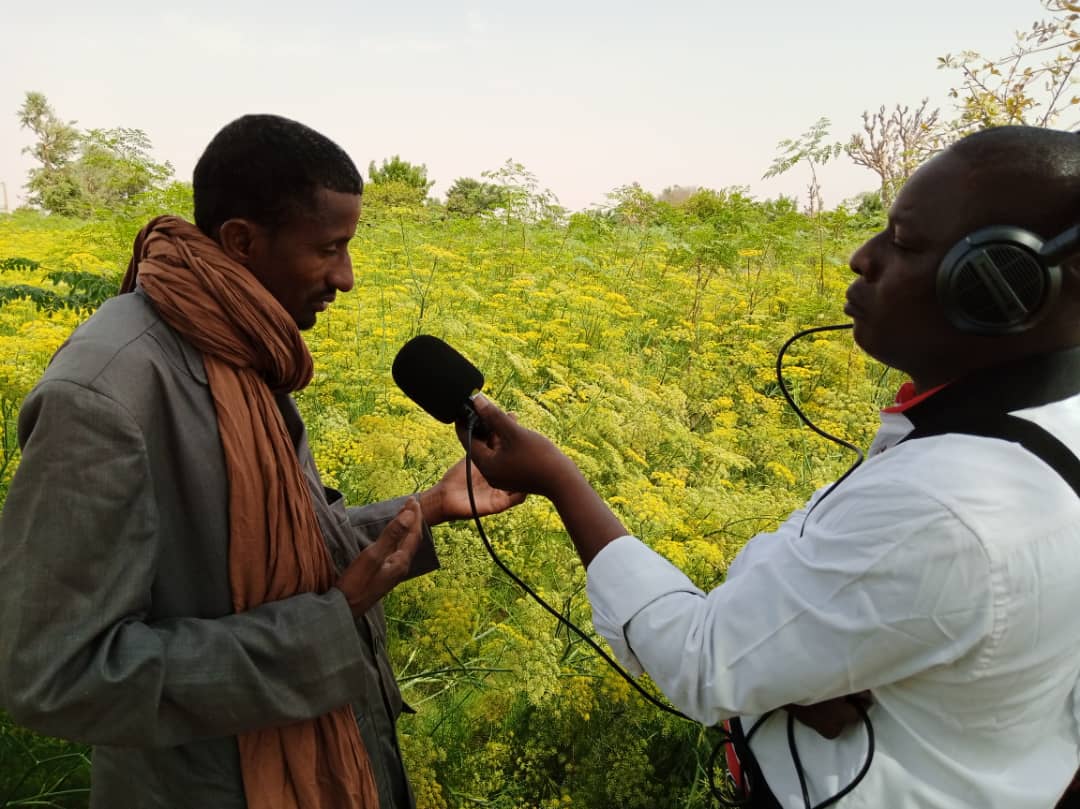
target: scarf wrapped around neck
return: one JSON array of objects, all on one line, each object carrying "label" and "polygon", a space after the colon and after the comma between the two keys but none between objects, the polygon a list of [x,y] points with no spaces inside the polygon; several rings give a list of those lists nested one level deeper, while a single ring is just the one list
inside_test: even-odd
[{"label": "scarf wrapped around neck", "polygon": [[[238,612],[305,592],[325,592],[336,580],[336,570],[323,539],[302,469],[273,394],[301,389],[312,377],[312,358],[293,319],[247,269],[226,256],[218,244],[182,218],[167,216],[154,219],[139,232],[121,292],[142,287],[166,322],[202,354],[217,417],[229,483],[229,577],[234,611]],[[350,705],[311,720],[243,733],[238,739],[245,795],[250,809],[376,809],[379,799],[370,763]]]}]

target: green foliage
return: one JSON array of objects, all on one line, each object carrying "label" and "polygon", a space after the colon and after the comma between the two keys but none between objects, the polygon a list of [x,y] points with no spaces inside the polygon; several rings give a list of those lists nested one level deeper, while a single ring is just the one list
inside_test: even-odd
[{"label": "green foliage", "polygon": [[608,204],[606,211],[615,221],[634,226],[640,227],[658,224],[664,220],[665,216],[670,210],[670,204],[659,200],[636,183],[618,187],[607,194]]},{"label": "green foliage", "polygon": [[[68,269],[41,272],[43,279],[49,283],[50,287],[36,284],[18,283],[8,285],[0,284],[0,307],[12,300],[30,299],[42,312],[55,312],[61,309],[78,310],[94,310],[115,293],[119,287],[122,276]],[[26,258],[15,257],[0,260],[0,274],[10,271],[26,272],[39,270],[42,266],[37,262]]]},{"label": "green foliage", "polygon": [[[954,55],[949,53],[938,59],[938,68],[957,71],[961,77],[961,84],[949,92],[956,101],[959,115],[950,125],[950,139],[956,139],[973,131],[994,126],[1018,124],[1046,127],[1056,125],[1060,118],[1080,104],[1080,98],[1073,93],[1074,75],[1080,60],[1080,6],[1070,0],[1042,0],[1043,7],[1053,15],[1049,19],[1037,21],[1027,30],[1017,32],[1015,44],[1008,55],[1001,57],[987,57],[976,51],[966,50]],[[1065,125],[1072,130],[1076,123],[1075,119]]]},{"label": "green foliage", "polygon": [[11,270],[35,270],[40,267],[40,263],[31,259],[20,257],[11,257],[4,259],[0,259],[0,271]]},{"label": "green foliage", "polygon": [[843,150],[842,145],[823,143],[827,137],[830,124],[829,118],[821,117],[798,138],[781,140],[777,147],[781,152],[762,177],[769,178],[785,173],[801,163],[805,163],[811,171],[811,181],[808,187],[809,211],[812,215],[821,211],[823,206],[817,174],[817,169],[840,155]]},{"label": "green foliage", "polygon": [[30,191],[29,204],[58,215],[88,218],[102,211],[116,211],[133,204],[149,192],[163,187],[172,177],[174,168],[168,163],[157,163],[150,156],[151,141],[142,130],[126,128],[97,129],[81,132],[71,123],[59,119],[42,93],[28,92],[18,115],[21,126],[30,130],[38,140],[26,149],[41,165],[30,170],[26,187]]},{"label": "green foliage", "polygon": [[446,207],[448,213],[459,216],[470,217],[479,215],[501,207],[502,203],[502,193],[498,187],[472,178],[463,177],[456,179],[447,192]]},{"label": "green foliage", "polygon": [[72,213],[86,219],[103,210],[120,210],[136,202],[149,190],[162,187],[174,175],[170,163],[158,164],[149,155],[151,144],[145,133],[137,128],[92,129],[82,135],[80,158],[72,165],[72,171],[80,192],[79,203]]},{"label": "green foliage", "polygon": [[23,148],[23,152],[29,154],[42,165],[44,169],[60,169],[71,161],[77,151],[79,136],[73,122],[64,122],[54,112],[43,93],[31,91],[26,93],[23,105],[16,113],[21,127],[30,129],[38,139],[33,146]]},{"label": "green foliage", "polygon": [[[791,198],[757,202],[744,189],[698,190],[676,207],[630,185],[613,192],[610,207],[567,217],[524,167],[510,162],[484,179],[507,195],[490,216],[447,216],[429,206],[367,206],[352,249],[358,292],[341,298],[305,336],[315,356],[317,380],[298,396],[323,478],[359,503],[429,487],[461,453],[451,430],[427,417],[392,385],[389,368],[399,346],[418,332],[437,334],[462,349],[487,373],[486,391],[525,423],[550,435],[572,456],[629,528],[707,589],[717,584],[747,537],[770,528],[849,463],[845,453],[810,434],[786,408],[771,370],[780,344],[798,328],[841,320],[846,256],[879,223],[880,207],[851,205],[808,217]],[[436,529],[442,569],[402,585],[387,599],[392,655],[405,697],[419,712],[400,721],[401,743],[421,809],[483,804],[493,807],[705,807],[705,765],[713,740],[701,728],[658,712],[505,578],[466,524]],[[61,341],[120,277],[133,239],[151,205],[189,206],[189,188],[178,187],[88,223],[28,212],[0,217],[0,256],[25,257],[0,261],[0,279],[15,292],[0,307],[0,422],[3,426],[0,496],[19,459],[14,434],[19,405]],[[849,334],[829,333],[791,348],[785,374],[797,400],[823,428],[865,446],[894,381],[853,347]],[[546,502],[531,501],[484,524],[501,558],[579,627],[591,625],[582,569],[555,513]],[[40,768],[29,758],[0,762],[0,775],[17,779]],[[55,742],[26,735],[42,758]]]},{"label": "green foliage", "polygon": [[78,197],[78,186],[68,168],[78,148],[79,135],[72,122],[64,122],[55,114],[42,93],[28,91],[24,103],[17,113],[21,127],[30,129],[37,139],[36,143],[23,149],[42,165],[30,170],[26,187],[29,192],[28,203],[52,212],[67,214],[72,211]]},{"label": "green foliage", "polygon": [[383,160],[380,167],[372,160],[369,165],[369,183],[365,193],[365,200],[384,205],[415,205],[424,202],[434,181],[428,180],[426,164],[413,164],[395,155],[391,158]]},{"label": "green foliage", "polygon": [[541,189],[534,174],[523,165],[508,158],[503,165],[497,169],[482,172],[483,178],[490,180],[500,195],[500,204],[499,209],[508,223],[515,221],[523,223],[560,222],[567,212],[558,203],[558,199],[550,189]]},{"label": "green foliage", "polygon": [[89,750],[84,746],[37,736],[17,726],[4,714],[0,712],[0,809],[35,806],[62,809],[76,809],[87,806],[89,788]]},{"label": "green foliage", "polygon": [[374,211],[397,208],[414,208],[420,206],[425,200],[424,194],[417,188],[404,182],[393,180],[365,186],[363,197],[364,208]]}]

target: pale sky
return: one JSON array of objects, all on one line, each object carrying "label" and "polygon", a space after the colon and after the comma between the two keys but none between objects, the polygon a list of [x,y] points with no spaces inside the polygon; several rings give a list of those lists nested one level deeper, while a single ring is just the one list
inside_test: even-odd
[{"label": "pale sky", "polygon": [[[936,57],[970,48],[995,57],[1008,53],[1016,32],[1049,15],[1037,0],[908,0],[900,4],[858,0],[664,0],[546,0],[542,3],[331,0],[195,0],[169,5],[123,0],[27,2],[4,1],[0,16],[0,179],[14,208],[33,162],[19,152],[32,138],[15,118],[27,90],[42,91],[60,116],[83,129],[125,126],[144,130],[153,141],[155,158],[171,162],[186,181],[202,149],[221,125],[246,112],[271,112],[298,119],[339,142],[367,177],[367,163],[394,155],[425,165],[440,197],[455,179],[499,167],[508,157],[522,164],[573,211],[604,202],[607,191],[635,181],[655,194],[668,185],[747,186],[758,199],[785,193],[804,198],[809,176],[801,167],[768,182],[760,179],[776,155],[778,140],[798,136],[822,115],[831,118],[833,140],[845,140],[861,127],[861,111],[901,103],[915,106],[925,96],[951,118],[947,88],[959,84],[959,73],[936,69]],[[823,168],[820,177],[826,206],[876,186],[876,176],[844,159]]]}]

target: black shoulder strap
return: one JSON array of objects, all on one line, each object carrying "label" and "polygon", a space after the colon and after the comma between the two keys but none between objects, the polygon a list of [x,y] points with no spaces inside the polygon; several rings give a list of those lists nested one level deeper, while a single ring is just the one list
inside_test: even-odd
[{"label": "black shoulder strap", "polygon": [[1007,413],[984,416],[981,420],[967,424],[938,422],[917,427],[900,442],[936,435],[951,433],[967,434],[1001,439],[1019,444],[1052,468],[1073,490],[1080,498],[1080,459],[1052,434],[1033,422]]},{"label": "black shoulder strap", "polygon": [[1064,400],[1080,394],[1080,346],[1026,357],[1002,365],[984,369],[957,380],[904,412],[915,428],[904,440],[949,433],[968,434],[1000,439],[1019,444],[1051,467],[1080,497],[1080,461],[1062,442],[1033,422],[1010,414],[1014,412]]}]

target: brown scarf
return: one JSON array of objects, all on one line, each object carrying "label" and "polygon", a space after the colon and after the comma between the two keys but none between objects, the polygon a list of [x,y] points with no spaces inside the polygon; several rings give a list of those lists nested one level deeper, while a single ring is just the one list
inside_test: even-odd
[{"label": "brown scarf", "polygon": [[[130,292],[138,281],[166,322],[203,354],[225,457],[229,487],[229,576],[235,612],[304,592],[325,592],[336,581],[336,570],[324,542],[295,450],[272,392],[292,392],[305,386],[312,377],[312,358],[293,319],[248,270],[225,255],[219,245],[183,219],[167,216],[154,219],[139,232],[121,292]],[[309,721],[245,733],[238,737],[244,787],[249,809],[372,809],[378,806],[377,785],[351,707],[347,705]]]}]

